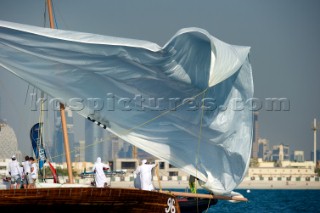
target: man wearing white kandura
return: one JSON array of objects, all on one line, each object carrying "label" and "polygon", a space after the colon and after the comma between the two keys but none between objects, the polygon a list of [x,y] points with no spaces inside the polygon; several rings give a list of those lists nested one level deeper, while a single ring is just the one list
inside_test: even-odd
[{"label": "man wearing white kandura", "polygon": [[143,161],[142,159],[141,165],[137,167],[137,168],[134,172],[138,177],[136,178],[140,178],[140,185],[141,183],[140,189],[145,190],[151,191],[155,189],[154,188],[152,181],[152,176],[151,172],[153,168],[157,166],[159,164],[147,164],[147,160],[145,158]]},{"label": "man wearing white kandura", "polygon": [[96,187],[101,188],[105,187],[107,184],[107,180],[106,176],[104,172],[105,170],[109,170],[110,168],[111,167],[107,164],[102,163],[100,157],[98,157],[93,167],[93,171],[95,174],[95,179]]}]

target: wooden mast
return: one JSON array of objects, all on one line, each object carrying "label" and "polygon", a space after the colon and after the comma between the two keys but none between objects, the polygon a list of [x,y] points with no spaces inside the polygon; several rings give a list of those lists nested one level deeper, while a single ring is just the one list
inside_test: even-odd
[{"label": "wooden mast", "polygon": [[[70,153],[69,142],[68,138],[66,121],[65,112],[65,107],[61,102],[60,104],[60,112],[62,127],[63,134],[64,140],[64,147],[66,156],[66,160],[68,172],[68,177],[69,183],[73,183],[74,182],[73,180],[72,169]],[[49,12],[50,28],[54,29],[54,22],[52,10],[52,4],[51,0],[47,0],[48,12]]]},{"label": "wooden mast", "polygon": [[133,145],[132,152],[132,157],[133,159],[137,159],[137,147]]}]

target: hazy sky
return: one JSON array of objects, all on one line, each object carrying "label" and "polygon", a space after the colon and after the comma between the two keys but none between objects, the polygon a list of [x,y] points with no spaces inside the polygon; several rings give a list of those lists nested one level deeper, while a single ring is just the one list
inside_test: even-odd
[{"label": "hazy sky", "polygon": [[[313,148],[313,134],[311,127],[314,118],[320,119],[320,41],[320,1],[316,0],[227,0],[216,1],[212,0],[193,1],[189,0],[118,0],[114,1],[96,0],[69,0],[57,1],[53,0],[56,20],[60,29],[93,33],[152,41],[162,46],[180,29],[186,27],[197,27],[202,28],[221,40],[231,44],[251,47],[250,59],[252,65],[256,99],[263,104],[259,112],[259,136],[268,139],[271,145],[288,144],[291,150],[304,150],[306,158],[310,160],[310,152]],[[28,85],[0,68],[1,114],[15,130],[22,149],[30,149],[29,131],[32,120],[28,104],[24,104]],[[0,19],[15,22],[39,26],[44,26],[44,0],[0,0]],[[290,111],[268,111],[265,106],[267,98],[286,98],[290,103]]]}]

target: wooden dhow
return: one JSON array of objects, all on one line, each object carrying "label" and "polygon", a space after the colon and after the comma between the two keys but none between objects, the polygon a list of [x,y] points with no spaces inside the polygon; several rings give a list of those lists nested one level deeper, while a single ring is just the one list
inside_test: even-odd
[{"label": "wooden dhow", "polygon": [[[95,75],[88,79],[83,77],[90,73],[99,74],[100,66],[89,72],[90,67],[84,75],[81,69],[61,69],[56,60],[60,56],[63,64],[66,59],[58,54],[59,44],[72,40],[72,36],[61,39],[47,35],[45,39],[54,39],[54,43],[43,41],[44,49],[40,47],[40,53],[28,55],[29,50],[34,48],[28,42],[20,38],[12,42],[18,42],[16,49],[9,39],[21,36],[33,34],[27,30],[17,34],[21,25],[12,28],[10,23],[2,22],[2,33],[9,35],[1,45],[5,48],[0,51],[7,57],[0,61],[2,66],[40,89],[55,97],[69,98],[77,95],[100,96],[105,98],[105,93],[119,91],[129,95],[135,90],[134,86],[141,85],[141,78],[147,82],[139,92],[146,91],[146,97],[152,94],[175,94],[182,98],[215,98],[215,93],[220,94],[221,103],[227,103],[233,98],[243,97],[250,98],[253,92],[251,69],[248,59],[249,47],[230,47],[217,40],[203,30],[187,29],[183,31],[174,38],[178,40],[178,36],[186,34],[186,38],[196,41],[193,53],[204,50],[203,55],[199,63],[188,63],[177,66],[175,63],[180,60],[180,56],[169,61],[174,63],[163,67],[170,68],[168,72],[163,71],[156,73],[159,69],[158,64],[177,51],[167,52],[167,56],[154,44],[143,42],[137,42],[131,47],[127,40],[120,49],[128,49],[106,59],[104,52],[109,42],[103,43],[102,53],[96,55],[91,52],[78,54],[79,58],[67,66],[77,67],[77,63],[88,65],[83,62],[86,55],[92,60],[104,58],[100,62],[113,60],[128,61],[125,65],[130,76],[130,84],[123,84],[127,79],[122,78],[116,79],[121,83],[113,84],[115,80],[121,73],[116,72],[109,76],[100,77]],[[172,111],[167,111],[159,115],[153,109],[144,112],[139,109],[128,116],[123,116],[125,112],[108,111],[104,114],[88,108],[80,113],[84,117],[142,149],[147,150],[153,155],[169,162],[203,181],[209,191],[230,192],[242,179],[248,166],[252,135],[252,112],[242,111],[231,113],[226,121],[230,121],[225,129],[220,129],[214,113],[204,113],[204,105],[197,113],[175,109],[171,112],[177,112],[175,117],[165,117]],[[202,208],[208,208],[216,203],[218,199],[237,201],[247,201],[242,197],[218,196],[207,194],[197,194],[173,192],[149,191],[121,188],[65,187],[53,188],[0,190],[0,210],[20,210],[24,212],[34,212],[37,207],[43,212],[71,211],[76,212],[178,212],[182,212],[182,206],[188,211],[198,211],[200,202]],[[73,183],[70,154],[64,108],[65,99],[64,103],[60,103],[60,108],[69,183]],[[214,63],[220,61],[220,67],[227,62],[223,60],[219,60],[221,56],[215,58],[214,53],[211,49],[211,41],[217,44],[216,48],[227,48],[233,51],[222,51],[222,59],[224,54],[234,61],[232,66],[228,64],[228,72],[221,68],[225,72],[220,73],[215,70]],[[26,54],[30,59],[39,59],[46,51],[45,47],[54,52],[52,61],[45,59],[48,63],[43,66],[35,62],[36,66],[23,70],[25,59],[18,60]],[[190,74],[186,73],[191,79],[180,79],[175,82],[175,77],[164,75],[172,72],[171,65],[181,71],[189,66]],[[86,36],[82,35],[77,41],[71,42],[64,51],[69,52],[74,46],[82,44],[82,39],[86,40]],[[139,58],[126,57],[130,50],[149,57],[142,57],[144,64],[140,64]],[[51,10],[51,0],[47,0],[49,9],[50,25],[53,29],[53,18]],[[36,43],[43,34],[48,34],[42,30],[33,38]],[[177,44],[181,51],[186,49],[184,44],[177,42],[168,46]],[[204,67],[193,69],[193,64],[204,65],[203,58],[207,59]],[[71,85],[59,82],[66,77],[70,78]],[[130,73],[136,64],[143,69]],[[198,76],[198,69],[208,72]],[[240,150],[238,145],[239,139],[244,142]],[[28,72],[29,76],[18,75],[24,71]],[[114,70],[105,68],[100,74]],[[92,43],[87,40],[86,47],[91,47]],[[91,85],[88,93],[82,90]],[[182,144],[167,147],[173,142]],[[154,86],[157,78],[160,87]],[[18,44],[21,40],[29,46]],[[154,64],[155,70],[148,68]],[[196,142],[198,151],[194,153]],[[117,45],[111,45],[111,51]],[[209,49],[203,48],[204,43]],[[42,67],[40,72],[36,67]],[[43,77],[44,72],[49,75]],[[158,92],[155,88],[162,88]],[[225,139],[228,144],[223,145]],[[162,92],[165,87],[168,91]],[[70,91],[75,93],[69,93],[64,91]],[[160,118],[159,122],[153,122]],[[237,113],[237,117],[232,116]],[[174,118],[176,122],[172,123]],[[177,158],[179,154],[181,159]],[[122,121],[121,125],[117,124]]]},{"label": "wooden dhow", "polygon": [[166,193],[133,189],[113,188],[99,188],[91,187],[87,188],[69,187],[67,188],[49,188],[27,189],[5,190],[0,190],[0,207],[1,211],[5,210],[10,211],[34,212],[36,208],[44,212],[57,212],[61,211],[66,212],[124,212],[180,212],[180,208],[176,196]]}]

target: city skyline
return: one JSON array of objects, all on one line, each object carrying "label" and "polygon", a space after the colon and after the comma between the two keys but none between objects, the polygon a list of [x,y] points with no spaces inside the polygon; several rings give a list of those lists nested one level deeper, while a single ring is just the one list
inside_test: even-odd
[{"label": "city skyline", "polygon": [[[255,89],[254,100],[259,113],[259,137],[268,139],[272,145],[281,144],[287,144],[296,150],[302,150],[308,153],[313,150],[313,138],[312,125],[314,117],[320,122],[320,98],[316,91],[320,91],[319,74],[320,61],[317,51],[320,47],[318,40],[320,36],[320,27],[318,23],[320,3],[312,0],[307,2],[295,1],[279,1],[272,0],[267,2],[247,0],[241,2],[233,1],[203,1],[200,5],[198,2],[184,1],[182,6],[179,1],[168,2],[147,2],[143,1],[106,3],[95,1],[89,2],[81,0],[77,2],[77,8],[73,8],[72,1],[54,2],[55,16],[60,29],[147,40],[163,45],[176,32],[181,28],[193,26],[203,28],[219,38],[231,44],[251,46],[250,60],[252,65]],[[25,100],[29,86],[20,79],[13,76],[1,68],[0,73],[0,80],[1,112],[4,117],[17,133],[19,144],[24,150],[29,147],[28,134],[29,128],[34,121],[32,117],[37,117],[37,112],[30,112],[30,106]],[[0,19],[15,22],[39,26],[44,26],[44,2],[37,1],[23,2],[5,0],[1,2]],[[289,110],[268,110],[268,99],[286,99],[290,106]],[[82,134],[79,130],[75,133],[76,141],[83,139]],[[74,120],[84,119],[75,113]]]},{"label": "city skyline", "polygon": [[[117,158],[132,158],[132,146],[111,133],[104,130],[94,123],[84,120],[85,124],[85,133],[84,138],[87,140],[74,141],[73,130],[74,132],[74,125],[72,117],[72,113],[68,112],[69,113],[67,121],[69,138],[72,138],[69,140],[71,151],[71,157],[76,163],[81,159],[88,162],[95,162],[96,157],[101,157],[106,161],[112,161]],[[302,153],[304,161],[314,161],[314,149],[306,153],[304,151],[295,149],[286,144],[280,144],[270,145],[268,139],[257,137],[257,149],[255,158],[261,158],[266,161],[275,161],[274,155],[279,155],[279,153],[274,151],[279,149],[279,147],[283,147],[287,150],[285,156],[284,160],[289,160],[294,161],[295,153]],[[64,162],[65,157],[63,147],[54,148],[59,142],[59,140],[51,144],[59,134],[61,137],[61,123],[58,121],[55,127],[52,135],[44,135],[47,144],[45,144],[47,155],[48,158],[54,162]],[[21,151],[19,144],[10,142],[11,146],[16,146],[16,150],[6,154],[8,159],[13,154],[19,153],[20,158],[25,155],[30,155],[28,151]],[[10,138],[6,137],[2,138],[0,144],[5,145],[5,141],[17,141],[14,131],[9,125],[8,127],[12,132]],[[83,149],[83,154],[82,158],[78,158],[79,160],[75,160],[81,149]],[[316,152],[316,157],[319,161],[320,153],[319,146]],[[6,148],[0,154],[2,158],[5,157]],[[54,120],[59,120],[61,116],[55,115]],[[63,143],[60,139],[60,147]],[[142,154],[140,151],[138,156]],[[8,125],[3,125],[4,127]],[[81,143],[83,143],[81,148]]]}]

